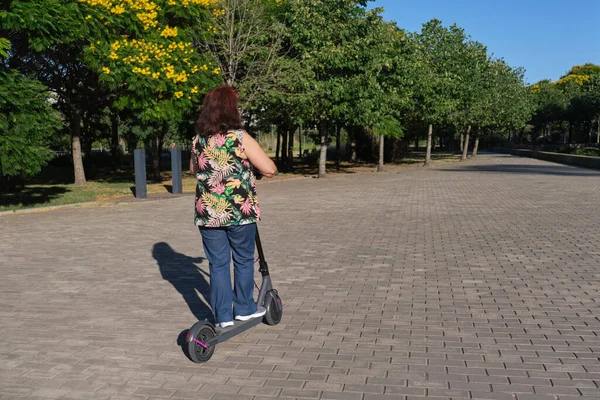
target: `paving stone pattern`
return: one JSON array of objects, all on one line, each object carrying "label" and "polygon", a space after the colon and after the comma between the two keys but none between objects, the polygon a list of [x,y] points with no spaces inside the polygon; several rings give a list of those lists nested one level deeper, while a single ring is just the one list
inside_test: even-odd
[{"label": "paving stone pattern", "polygon": [[249,399],[414,400],[418,399],[565,400],[600,398],[600,241],[600,172],[514,157],[486,155],[465,164],[445,164],[432,169],[410,168],[379,173],[348,174],[259,185],[264,217],[260,227],[273,279],[284,301],[284,318],[277,327],[260,326],[218,347],[212,361],[201,366],[188,361],[177,344],[183,331],[207,314],[208,269],[197,230],[192,226],[193,197],[189,197],[0,217],[0,399]]}]

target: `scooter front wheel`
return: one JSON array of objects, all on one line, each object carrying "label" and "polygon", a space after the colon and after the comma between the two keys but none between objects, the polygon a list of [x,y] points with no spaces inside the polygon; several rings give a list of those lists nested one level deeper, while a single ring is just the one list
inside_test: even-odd
[{"label": "scooter front wheel", "polygon": [[277,325],[281,321],[282,317],[283,309],[281,300],[276,290],[272,290],[267,293],[266,297],[265,302],[266,313],[264,317],[264,322],[270,326]]},{"label": "scooter front wheel", "polygon": [[215,350],[215,346],[208,346],[206,343],[211,339],[215,337],[216,333],[212,326],[203,323],[201,326],[194,325],[190,330],[187,338],[189,355],[192,361],[196,363],[203,363],[209,361]]}]

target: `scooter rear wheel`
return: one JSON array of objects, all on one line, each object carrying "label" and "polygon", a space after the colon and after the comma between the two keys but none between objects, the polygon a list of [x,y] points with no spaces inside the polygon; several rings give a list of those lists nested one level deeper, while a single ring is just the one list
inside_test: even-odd
[{"label": "scooter rear wheel", "polygon": [[[215,350],[215,346],[210,346],[206,347],[202,346],[217,335],[214,330],[210,325],[204,325],[192,336],[189,339],[188,345],[189,355],[192,361],[196,363],[200,363],[207,362],[212,356]],[[197,343],[199,342],[203,344]]]},{"label": "scooter rear wheel", "polygon": [[269,325],[273,326],[278,324],[281,320],[283,311],[281,299],[275,290],[273,290],[268,293],[265,306],[266,310],[266,313],[264,317],[264,322]]}]

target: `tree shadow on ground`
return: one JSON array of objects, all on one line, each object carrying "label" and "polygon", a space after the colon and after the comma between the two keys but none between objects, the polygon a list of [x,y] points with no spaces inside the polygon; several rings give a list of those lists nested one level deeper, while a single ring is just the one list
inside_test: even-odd
[{"label": "tree shadow on ground", "polygon": [[[414,151],[401,158],[396,159],[390,164],[397,165],[405,165],[424,164],[426,156],[426,152]],[[431,153],[431,160],[435,162],[446,162],[457,161],[460,159],[460,155],[451,153]]]},{"label": "tree shadow on ground", "polygon": [[167,243],[160,242],[153,245],[152,253],[155,260],[156,260],[163,278],[171,283],[176,290],[182,295],[192,313],[198,320],[213,319],[212,309],[209,307],[210,291],[210,285],[208,280],[209,274],[197,266],[196,263],[201,263],[206,259],[202,257],[193,258],[177,252]]},{"label": "tree shadow on ground", "polygon": [[[288,171],[285,166],[279,166],[278,169],[283,172],[292,174],[297,175],[317,175],[319,168],[318,164],[301,161],[297,162],[294,162],[293,171]],[[355,163],[345,162],[340,162],[340,167],[338,170],[335,166],[335,163],[329,160],[326,165],[326,169],[327,173],[338,173],[353,174],[357,173],[351,169],[359,166],[363,166],[365,165]]]},{"label": "tree shadow on ground", "polygon": [[463,172],[497,173],[502,174],[518,174],[541,175],[566,176],[596,177],[600,177],[600,171],[596,170],[570,166],[554,165],[469,165],[464,167],[454,168],[446,168],[440,169],[440,171]]},{"label": "tree shadow on ground", "polygon": [[0,193],[0,206],[15,206],[21,204],[24,206],[33,206],[42,205],[51,201],[69,191],[69,189],[62,187],[39,187],[34,186],[30,187],[26,187],[22,190],[15,192]]}]

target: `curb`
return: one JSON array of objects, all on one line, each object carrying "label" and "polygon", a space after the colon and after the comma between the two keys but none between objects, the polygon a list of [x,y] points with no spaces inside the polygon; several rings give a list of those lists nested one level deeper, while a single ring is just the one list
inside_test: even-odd
[{"label": "curb", "polygon": [[[145,201],[151,201],[170,200],[192,194],[194,193],[185,193],[178,195],[174,195],[171,197],[161,197],[140,199],[125,197],[129,200],[121,201],[117,201],[118,198],[113,201],[101,202],[100,201],[76,203],[52,206],[20,209],[0,212],[0,217],[11,215],[38,213],[47,212],[62,209],[86,207],[110,205],[117,206],[123,204],[134,204]],[[274,184],[297,180],[308,179],[305,175],[300,177],[285,179],[281,179],[274,181],[263,181],[257,184],[259,186],[265,184]]]},{"label": "curb", "polygon": [[71,208],[75,208],[87,206],[96,206],[102,203],[95,201],[93,202],[88,202],[76,203],[61,205],[42,207],[33,208],[29,208],[14,210],[0,212],[0,216],[12,215],[21,214],[27,214],[39,212],[46,212],[55,210],[60,209]]}]

